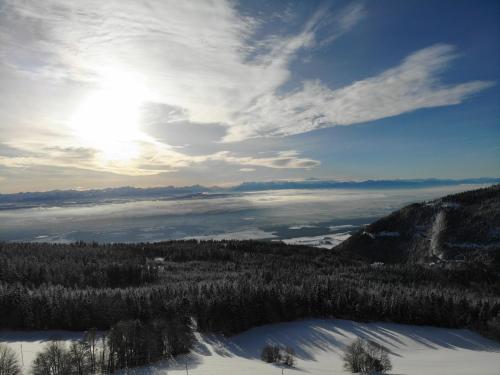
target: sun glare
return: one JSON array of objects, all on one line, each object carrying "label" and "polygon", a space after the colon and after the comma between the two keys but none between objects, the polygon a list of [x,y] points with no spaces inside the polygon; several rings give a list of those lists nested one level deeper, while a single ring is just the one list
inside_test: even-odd
[{"label": "sun glare", "polygon": [[144,135],[140,130],[140,107],[144,100],[144,91],[141,85],[127,76],[114,74],[107,77],[101,84],[101,88],[84,99],[75,114],[71,124],[74,132],[80,143],[98,150],[99,156],[102,161],[111,161],[124,162],[135,158],[139,155],[140,142]]}]

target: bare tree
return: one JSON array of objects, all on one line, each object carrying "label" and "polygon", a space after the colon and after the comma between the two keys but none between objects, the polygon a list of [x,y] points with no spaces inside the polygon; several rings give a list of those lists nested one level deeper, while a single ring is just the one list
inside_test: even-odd
[{"label": "bare tree", "polygon": [[72,342],[69,351],[70,361],[71,373],[75,375],[87,375],[92,373],[91,366],[91,355],[89,347],[87,346],[85,342]]},{"label": "bare tree", "polygon": [[344,367],[348,370],[354,373],[360,372],[364,354],[363,343],[361,339],[357,339],[351,344],[346,348],[343,356],[344,362]]},{"label": "bare tree", "polygon": [[261,358],[264,362],[271,363],[275,363],[285,365],[291,367],[293,367],[295,363],[295,351],[290,347],[283,347],[278,345],[266,344],[263,348],[261,354]]},{"label": "bare tree", "polygon": [[94,373],[96,368],[96,364],[97,360],[96,355],[96,349],[98,338],[97,333],[95,328],[92,328],[85,333],[84,340],[83,340],[89,351],[91,372]]},{"label": "bare tree", "polygon": [[292,367],[295,365],[295,353],[294,349],[290,347],[286,347],[282,356],[282,360],[283,364],[287,366]]},{"label": "bare tree", "polygon": [[15,352],[10,348],[6,344],[0,343],[0,375],[20,375],[21,371],[18,358]]},{"label": "bare tree", "polygon": [[377,372],[384,373],[392,369],[392,365],[387,350],[382,346],[372,341],[365,341],[359,338],[346,348],[343,356],[345,368],[353,373],[368,373]]},{"label": "bare tree", "polygon": [[261,358],[264,362],[271,363],[276,363],[280,362],[281,358],[280,348],[278,345],[266,344],[262,350],[261,354]]},{"label": "bare tree", "polygon": [[67,375],[71,374],[70,356],[68,351],[65,347],[64,343],[57,341],[52,341],[46,345],[43,351],[38,354],[33,363],[32,369],[33,375]]}]

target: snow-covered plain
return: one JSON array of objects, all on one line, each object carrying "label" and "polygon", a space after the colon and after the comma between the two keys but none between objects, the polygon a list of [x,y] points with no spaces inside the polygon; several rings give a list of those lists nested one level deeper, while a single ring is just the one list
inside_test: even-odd
[{"label": "snow-covered plain", "polygon": [[[385,346],[390,352],[393,365],[393,374],[460,375],[500,375],[500,343],[486,339],[468,330],[404,325],[385,323],[361,323],[344,320],[324,320],[310,319],[306,320],[257,327],[241,334],[226,339],[216,335],[196,335],[198,341],[190,355],[180,356],[174,361],[165,361],[152,366],[128,370],[128,374],[186,374],[186,363],[190,375],[278,375],[283,372],[280,367],[264,363],[259,359],[261,348],[267,343],[274,343],[294,347],[298,359],[295,368],[284,368],[284,374],[348,374],[343,370],[341,357],[343,348],[357,337],[373,340]],[[29,367],[37,352],[49,338],[56,337],[66,340],[77,339],[82,336],[79,332],[0,332],[0,342],[5,342],[18,352],[23,343],[25,370]]]}]

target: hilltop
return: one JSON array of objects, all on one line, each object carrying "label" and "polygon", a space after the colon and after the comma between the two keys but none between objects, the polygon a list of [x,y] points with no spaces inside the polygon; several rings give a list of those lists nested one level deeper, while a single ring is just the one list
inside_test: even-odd
[{"label": "hilltop", "polygon": [[432,201],[412,204],[374,222],[355,233],[348,239],[336,247],[339,252],[373,262],[401,263],[408,262],[429,263],[433,264],[445,262],[452,263],[479,262],[498,265],[500,250],[500,185],[494,185],[490,187],[446,196]]}]

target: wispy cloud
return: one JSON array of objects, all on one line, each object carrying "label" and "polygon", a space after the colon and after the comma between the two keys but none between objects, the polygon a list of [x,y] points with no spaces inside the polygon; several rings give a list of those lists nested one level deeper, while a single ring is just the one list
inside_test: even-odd
[{"label": "wispy cloud", "polygon": [[309,23],[312,23],[315,34],[322,29],[326,29],[330,31],[326,35],[326,36],[316,41],[319,46],[324,46],[332,42],[339,37],[348,32],[358,24],[367,14],[366,9],[362,2],[353,2],[337,12],[338,13],[331,14],[330,10],[327,3],[316,12],[316,16],[311,19]]},{"label": "wispy cloud", "polygon": [[[25,168],[35,166],[66,168],[74,168],[99,172],[107,172],[131,176],[145,176],[171,172],[198,164],[214,161],[243,166],[272,168],[273,169],[307,169],[318,166],[321,162],[308,158],[301,157],[298,151],[293,150],[274,152],[262,157],[246,156],[225,151],[204,155],[189,155],[176,151],[161,143],[146,144],[139,157],[132,160],[121,161],[109,160],[99,157],[99,150],[87,148],[59,147],[42,147],[35,152],[31,146],[26,150],[5,147],[5,152],[0,147],[0,166],[12,168]],[[245,171],[251,171],[248,167]]]},{"label": "wispy cloud", "polygon": [[235,141],[257,136],[283,136],[302,133],[325,127],[341,125],[350,125],[393,116],[419,109],[458,104],[470,96],[493,85],[493,82],[475,81],[458,84],[445,84],[439,81],[439,75],[456,56],[454,48],[448,45],[436,45],[416,52],[404,59],[401,64],[376,76],[355,82],[343,88],[332,90],[319,81],[305,81],[301,89],[282,96],[273,93],[260,97],[255,104],[237,116],[233,126],[229,130],[226,141]]},{"label": "wispy cloud", "polygon": [[308,169],[320,165],[320,162],[309,158],[302,158],[298,152],[294,150],[287,151],[282,151],[270,156],[258,158],[259,157],[236,156],[226,151],[220,152],[214,155],[209,156],[208,159],[213,160],[220,160],[228,163],[240,165],[256,166],[279,169]]}]

